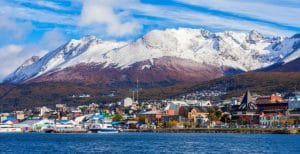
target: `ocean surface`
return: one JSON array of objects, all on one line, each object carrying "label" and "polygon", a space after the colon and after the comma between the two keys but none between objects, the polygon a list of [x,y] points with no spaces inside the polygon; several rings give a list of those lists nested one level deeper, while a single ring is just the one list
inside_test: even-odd
[{"label": "ocean surface", "polygon": [[33,133],[27,133],[15,134],[0,134],[0,153],[103,153],[107,154],[114,153],[124,153],[128,154],[135,153],[214,153],[282,153],[300,153],[300,135],[284,135],[262,134],[219,134],[187,133],[130,133],[108,134],[55,134]]}]

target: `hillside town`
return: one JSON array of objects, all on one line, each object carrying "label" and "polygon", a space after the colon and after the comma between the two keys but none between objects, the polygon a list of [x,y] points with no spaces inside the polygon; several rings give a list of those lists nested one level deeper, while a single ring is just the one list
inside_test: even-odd
[{"label": "hillside town", "polygon": [[[92,103],[88,105],[83,105],[75,107],[68,106],[64,104],[56,104],[55,108],[51,108],[44,106],[31,109],[25,109],[21,111],[14,111],[10,113],[1,113],[0,119],[1,121],[0,128],[0,132],[51,132],[76,133],[93,132],[94,128],[99,128],[94,124],[105,124],[105,130],[122,131],[132,130],[173,128],[177,129],[188,128],[300,128],[300,92],[295,92],[283,95],[279,93],[263,96],[246,91],[243,96],[233,98],[216,103],[208,100],[189,100],[185,99],[179,100],[167,100],[140,102],[136,99],[128,97],[119,102],[103,104]],[[84,96],[88,96],[86,93]]]}]

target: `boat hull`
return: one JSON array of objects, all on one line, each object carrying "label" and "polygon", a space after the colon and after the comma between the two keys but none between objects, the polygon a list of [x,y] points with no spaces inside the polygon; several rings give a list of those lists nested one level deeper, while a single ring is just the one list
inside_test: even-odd
[{"label": "boat hull", "polygon": [[102,128],[98,129],[90,129],[89,132],[94,133],[119,133],[119,131],[115,129],[107,129]]}]

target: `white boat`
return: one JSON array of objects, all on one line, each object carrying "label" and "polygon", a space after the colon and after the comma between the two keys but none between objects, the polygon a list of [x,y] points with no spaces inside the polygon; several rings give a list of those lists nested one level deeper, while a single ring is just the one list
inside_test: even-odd
[{"label": "white boat", "polygon": [[90,126],[89,131],[91,133],[118,133],[119,131],[115,128],[112,126],[112,120],[108,118],[102,118],[104,119],[100,119],[96,121]]},{"label": "white boat", "polygon": [[11,133],[22,132],[22,129],[20,128],[13,127],[12,125],[8,124],[0,124],[0,133]]}]

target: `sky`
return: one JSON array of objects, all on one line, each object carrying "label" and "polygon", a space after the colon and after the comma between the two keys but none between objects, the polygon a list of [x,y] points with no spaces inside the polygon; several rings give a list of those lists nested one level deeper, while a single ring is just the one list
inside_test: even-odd
[{"label": "sky", "polygon": [[268,36],[291,36],[296,33],[300,33],[300,0],[234,0],[0,0],[0,81],[6,76],[12,72],[26,60],[32,56],[42,56],[46,53],[57,48],[71,39],[79,39],[86,35],[94,35],[103,40],[128,41],[134,40],[148,32],[154,29],[160,29],[184,27],[193,28],[203,28],[213,32],[232,31],[237,31],[248,32],[254,29]]}]

